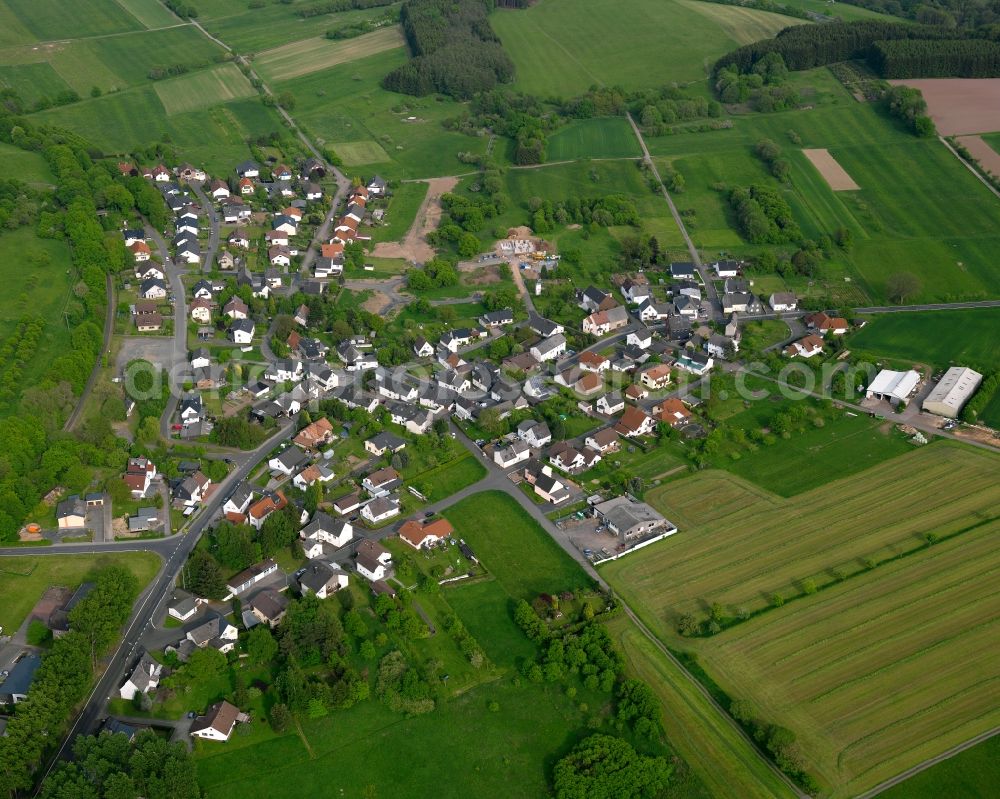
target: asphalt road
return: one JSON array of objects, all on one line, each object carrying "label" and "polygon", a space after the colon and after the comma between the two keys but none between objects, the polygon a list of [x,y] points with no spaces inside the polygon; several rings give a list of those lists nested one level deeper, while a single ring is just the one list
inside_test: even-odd
[{"label": "asphalt road", "polygon": [[209,244],[203,256],[202,267],[203,272],[210,273],[215,262],[220,240],[220,222],[217,210],[211,200],[204,192],[201,183],[192,181],[188,184],[199,200],[200,205],[207,214],[209,221]]}]

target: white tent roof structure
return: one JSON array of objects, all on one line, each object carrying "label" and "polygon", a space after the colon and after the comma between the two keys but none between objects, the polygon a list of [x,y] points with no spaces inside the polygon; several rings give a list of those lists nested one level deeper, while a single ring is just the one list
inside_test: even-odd
[{"label": "white tent roof structure", "polygon": [[881,370],[867,389],[867,396],[879,395],[885,398],[890,398],[900,401],[905,401],[919,382],[921,376],[916,371],[910,370],[903,372],[888,370]]}]

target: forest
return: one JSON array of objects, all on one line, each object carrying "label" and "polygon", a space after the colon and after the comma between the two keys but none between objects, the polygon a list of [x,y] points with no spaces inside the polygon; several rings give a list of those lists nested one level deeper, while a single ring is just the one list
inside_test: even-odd
[{"label": "forest", "polygon": [[513,81],[515,67],[488,22],[488,14],[494,4],[477,0],[456,0],[452,3],[441,0],[408,0],[401,8],[400,19],[413,59],[389,73],[383,80],[383,88],[401,93],[422,96],[436,91],[463,100],[471,98],[475,93],[492,89],[498,84]]},{"label": "forest", "polygon": [[1000,34],[1000,29],[961,30],[950,27],[876,21],[856,21],[792,27],[781,31],[773,38],[746,45],[720,58],[715,65],[715,78],[735,72],[753,76],[756,66],[774,53],[780,55],[789,70],[797,71],[863,58],[875,72],[886,78],[935,77],[986,77],[1000,75],[1000,47],[995,40]]}]

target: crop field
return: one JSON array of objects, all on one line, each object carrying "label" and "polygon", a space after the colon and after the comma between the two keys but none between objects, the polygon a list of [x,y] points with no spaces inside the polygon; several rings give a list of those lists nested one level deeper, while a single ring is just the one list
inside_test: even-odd
[{"label": "crop field", "polygon": [[547,157],[549,161],[556,161],[583,158],[594,158],[641,157],[641,151],[632,129],[624,117],[609,117],[575,121],[560,129],[549,138]]},{"label": "crop field", "polygon": [[161,565],[161,559],[153,553],[115,553],[96,556],[76,555],[59,556],[47,555],[4,558],[0,566],[0,593],[5,599],[0,605],[0,625],[7,634],[13,634],[30,612],[47,588],[57,586],[74,589],[97,569],[111,565],[119,565],[128,568],[144,586],[154,577]]},{"label": "crop field", "polygon": [[[52,96],[61,89],[72,88],[85,98],[95,86],[105,92],[149,82],[149,73],[154,69],[180,64],[193,68],[208,65],[222,51],[189,25],[166,29],[105,38],[55,42],[42,45],[26,45],[0,48],[0,76],[25,98],[33,100],[40,96]],[[16,70],[34,70],[28,75],[18,75]],[[32,80],[41,78],[44,85],[34,86]],[[8,70],[15,70],[13,79],[8,77]]]},{"label": "crop field", "polygon": [[164,5],[160,2],[148,2],[148,0],[114,0],[148,29],[153,29],[180,24],[181,20],[176,16]]},{"label": "crop field", "polygon": [[[459,152],[485,153],[488,138],[470,136],[441,129],[442,120],[460,115],[463,105],[433,97],[418,98],[392,93],[381,88],[380,81],[390,71],[407,60],[406,50],[400,47],[288,81],[272,84],[274,91],[290,91],[296,99],[296,119],[314,136],[323,143],[370,141],[377,143],[391,159],[391,163],[380,162],[371,168],[388,178],[425,178],[470,172],[470,167],[457,159]],[[351,170],[363,171],[358,163]]]},{"label": "crop field", "polygon": [[[686,189],[677,199],[679,206],[696,211],[692,234],[697,244],[709,251],[754,252],[740,237],[724,192],[712,188],[717,184],[732,186],[758,181],[774,182],[752,150],[762,137],[778,142],[791,164],[791,185],[782,189],[804,234],[813,239],[842,226],[852,231],[855,244],[849,253],[840,253],[826,268],[850,278],[876,302],[886,301],[886,278],[897,272],[912,272],[921,283],[921,290],[907,302],[962,300],[997,296],[998,268],[991,254],[1000,244],[996,223],[997,200],[936,140],[919,140],[868,104],[857,103],[823,70],[797,74],[797,81],[811,92],[812,108],[777,113],[735,116],[732,129],[646,139],[652,153],[678,170],[686,178]],[[800,148],[825,148],[860,187],[860,191],[834,192],[804,156]],[[794,131],[802,143],[792,142],[788,131]]]},{"label": "crop field", "polygon": [[807,24],[805,20],[793,17],[734,6],[711,3],[703,0],[675,0],[678,4],[698,13],[711,20],[728,36],[739,45],[742,45],[769,38],[782,29],[796,25]]},{"label": "crop field", "polygon": [[74,0],[70,3],[63,0],[3,0],[4,4],[24,29],[30,32],[35,40],[45,41],[111,34],[144,29],[139,21],[121,5],[113,0]]},{"label": "crop field", "polygon": [[800,21],[793,18],[729,6],[714,6],[670,0],[553,0],[522,10],[501,10],[491,15],[491,23],[516,65],[515,88],[529,93],[567,97],[583,93],[592,85],[635,87],[658,86],[671,82],[704,80],[713,61],[737,45],[737,38],[746,39],[740,31],[751,25],[757,39]]},{"label": "crop field", "polygon": [[939,369],[955,364],[979,367],[980,372],[1000,369],[1000,342],[995,334],[1000,327],[1000,308],[977,308],[973,309],[889,314],[880,315],[850,337],[850,348],[878,356],[931,365]]},{"label": "crop field", "polygon": [[955,799],[980,799],[991,795],[1000,781],[1000,736],[996,735],[930,768],[879,794],[882,799],[938,799],[945,796]]},{"label": "crop field", "polygon": [[403,46],[404,42],[399,26],[390,26],[355,38],[343,40],[332,40],[322,37],[295,42],[261,53],[255,61],[255,67],[265,79],[277,81],[288,80]]},{"label": "crop field", "polygon": [[[996,455],[941,441],[867,471],[786,500],[730,476],[708,471],[648,492],[646,498],[681,528],[679,535],[602,569],[605,575],[663,640],[693,651],[713,679],[732,697],[750,699],[760,716],[794,730],[806,760],[835,797],[853,795],[1000,722],[1000,665],[989,649],[1000,618],[1000,591],[995,588],[1000,557],[994,542],[1000,526],[995,514],[1000,502]],[[679,614],[687,612],[703,617],[710,602],[720,602],[728,614],[765,610],[775,593],[797,600],[709,638],[680,639],[673,629]],[[927,548],[923,539],[929,532],[944,539]]]},{"label": "crop field", "polygon": [[162,103],[167,114],[171,115],[188,112],[256,95],[256,91],[247,79],[234,64],[228,63],[206,70],[155,83],[155,90]]},{"label": "crop field", "polygon": [[[261,8],[250,9],[245,2],[230,3],[230,0],[211,1],[207,10],[199,3],[199,20],[209,32],[226,42],[242,53],[256,53],[314,37],[323,37],[328,30],[342,28],[372,19],[381,19],[394,10],[396,6],[352,10],[317,16],[304,19],[297,16],[295,4],[276,3],[268,4]],[[206,15],[206,10],[214,12],[211,17]]]}]

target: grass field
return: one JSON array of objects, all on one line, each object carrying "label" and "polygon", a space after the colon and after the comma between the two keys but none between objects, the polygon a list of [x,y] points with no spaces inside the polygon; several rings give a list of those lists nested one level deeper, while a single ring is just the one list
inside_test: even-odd
[{"label": "grass field", "polygon": [[939,369],[956,364],[977,367],[982,371],[1000,370],[1000,344],[996,332],[1000,327],[1000,308],[978,308],[963,310],[887,314],[876,317],[849,339],[851,349],[879,356],[927,364]]},{"label": "grass field", "polygon": [[516,65],[515,88],[530,93],[569,97],[583,92],[593,85],[619,85],[629,88],[664,85],[668,83],[703,80],[715,59],[732,49],[741,40],[764,37],[799,21],[792,18],[729,6],[716,6],[672,0],[551,0],[520,11],[500,10],[490,20]]},{"label": "grass field", "polygon": [[417,212],[428,192],[428,185],[424,183],[401,183],[393,192],[388,205],[385,218],[386,225],[372,229],[371,234],[374,242],[400,241],[407,233],[415,220]]},{"label": "grass field", "polygon": [[950,799],[981,799],[992,795],[1000,781],[1000,736],[994,736],[971,748],[929,768],[880,794],[881,799],[936,799],[946,796]]},{"label": "grass field", "polygon": [[62,41],[39,45],[25,45],[0,48],[0,75],[10,84],[10,70],[15,78],[22,77],[25,70],[32,70],[27,77],[44,79],[44,85],[36,86],[29,80],[20,80],[14,86],[25,99],[32,100],[40,96],[53,96],[58,90],[70,87],[86,98],[95,86],[105,92],[148,83],[151,70],[181,64],[193,69],[211,63],[221,51],[216,45],[189,25],[161,30],[140,32],[103,38]]},{"label": "grass field", "polygon": [[441,500],[478,481],[486,474],[486,469],[472,454],[444,465],[414,476],[411,482],[432,501]]},{"label": "grass field", "polygon": [[578,565],[551,539],[516,501],[504,492],[486,491],[467,498],[448,508],[443,514],[454,526],[458,535],[468,542],[484,565],[498,580],[511,597],[531,599],[540,593],[579,589],[589,582]]},{"label": "grass field", "polygon": [[[864,470],[912,450],[913,446],[903,435],[891,430],[883,430],[884,422],[864,416],[843,412],[831,419],[827,419],[822,427],[808,427],[805,431],[793,433],[789,439],[780,439],[736,460],[720,456],[714,464],[781,496],[790,497]],[[726,424],[748,430],[763,428],[780,408],[769,402],[757,402],[748,409],[729,418]]]},{"label": "grass field", "polygon": [[556,161],[580,158],[640,157],[641,153],[638,142],[627,120],[622,117],[611,117],[575,121],[560,129],[549,138],[547,157],[549,161]]},{"label": "grass field", "polygon": [[[722,473],[703,473],[648,492],[646,498],[680,527],[680,533],[640,554],[604,567],[603,573],[665,642],[693,651],[715,681],[732,696],[751,699],[761,717],[796,731],[806,760],[835,797],[852,795],[1000,722],[996,699],[1000,668],[985,642],[996,635],[1000,593],[992,588],[1000,557],[992,543],[1000,527],[993,515],[1000,501],[996,456],[942,441],[853,476],[786,500]],[[752,612],[766,607],[775,592],[787,597],[800,596],[808,579],[822,590],[708,639],[679,639],[673,629],[678,613],[690,612],[703,618],[709,602],[721,602],[729,615],[740,606]],[[924,535],[932,531],[942,537],[961,531],[958,536],[921,550]],[[870,572],[863,562],[868,559],[885,563]],[[887,560],[909,550],[917,553],[894,561]]]},{"label": "grass field", "polygon": [[369,164],[390,162],[390,157],[378,143],[371,140],[363,140],[365,141],[337,142],[332,145],[333,149],[342,159],[346,167]]},{"label": "grass field", "polygon": [[168,116],[153,86],[147,86],[35,114],[34,118],[69,128],[84,136],[97,147],[109,153],[126,153],[139,144],[160,141],[165,133],[180,152],[182,158],[203,166],[212,173],[227,174],[236,162],[249,157],[245,140],[280,130],[281,125],[275,112],[255,98],[239,100],[205,110]]},{"label": "grass field", "polygon": [[261,53],[255,60],[255,67],[266,80],[281,81],[295,78],[403,46],[404,42],[399,26],[390,26],[355,38],[343,40],[332,40],[322,37],[295,42]]},{"label": "grass field", "polygon": [[5,143],[0,143],[0,159],[10,175],[15,176],[19,180],[38,186],[49,186],[53,184],[54,178],[45,159],[39,154],[21,149]]},{"label": "grass field", "polygon": [[178,24],[182,21],[172,13],[166,6],[159,2],[147,2],[147,0],[114,0],[140,22],[144,26],[149,29],[158,28]]},{"label": "grass field", "polygon": [[256,91],[247,79],[234,64],[229,63],[188,75],[156,83],[155,90],[167,114],[171,115],[193,111],[256,95]]},{"label": "grass field", "polygon": [[0,605],[0,625],[7,634],[13,634],[27,616],[47,588],[55,586],[74,588],[89,578],[95,570],[108,565],[126,566],[135,576],[143,587],[155,576],[161,565],[161,559],[153,553],[116,553],[99,555],[35,556],[30,555],[4,558],[0,564],[0,595],[5,599]]},{"label": "grass field", "polygon": [[63,0],[3,0],[5,4],[21,24],[26,29],[38,40],[44,41],[94,36],[139,30],[144,26],[120,4],[111,0],[74,0],[68,3]]},{"label": "grass field", "polygon": [[399,47],[288,81],[272,84],[274,91],[290,91],[296,99],[295,118],[320,142],[334,144],[338,142],[374,142],[392,159],[387,164],[379,151],[379,161],[371,165],[355,164],[350,169],[355,175],[375,170],[387,178],[422,178],[470,172],[470,167],[457,159],[458,152],[485,153],[487,137],[474,137],[441,129],[441,121],[462,113],[463,105],[434,97],[418,98],[391,93],[382,89],[379,83],[386,74],[407,60],[406,49]]},{"label": "grass field", "polygon": [[[753,253],[761,250],[743,243],[723,192],[712,189],[715,183],[731,186],[772,180],[752,151],[757,141],[766,137],[778,142],[791,164],[791,186],[782,189],[805,235],[814,239],[841,226],[851,229],[856,244],[849,254],[840,253],[825,267],[833,283],[841,283],[835,302],[856,305],[868,295],[877,303],[885,300],[886,279],[895,272],[913,272],[923,287],[909,302],[974,299],[997,295],[997,266],[991,254],[1000,243],[995,221],[996,200],[938,141],[918,139],[870,105],[858,103],[824,69],[795,74],[794,80],[810,107],[788,112],[734,116],[732,129],[700,133],[686,133],[646,139],[652,154],[677,169],[686,179],[685,192],[677,197],[678,207],[695,211],[691,236],[705,252]],[[825,147],[860,186],[860,192],[833,192],[799,149]],[[788,131],[794,131],[802,144],[793,143]],[[852,277],[852,285],[844,284],[843,277]]]}]

